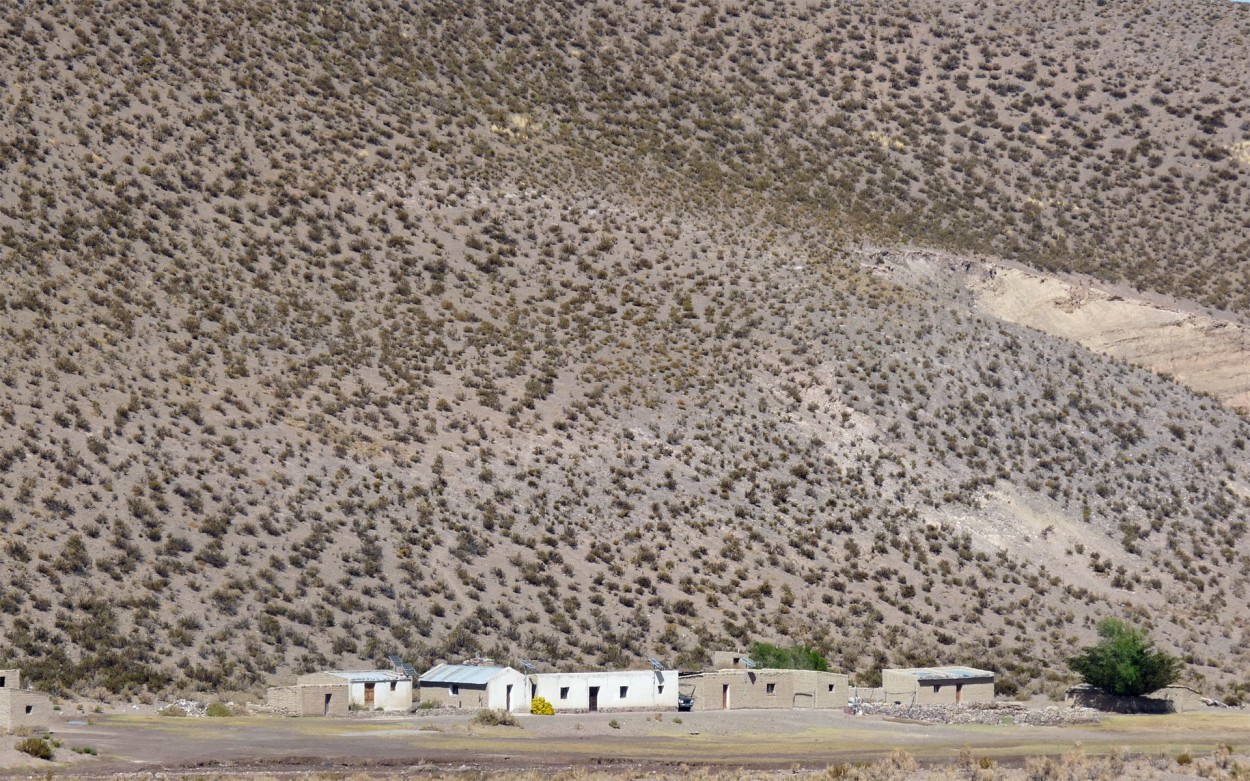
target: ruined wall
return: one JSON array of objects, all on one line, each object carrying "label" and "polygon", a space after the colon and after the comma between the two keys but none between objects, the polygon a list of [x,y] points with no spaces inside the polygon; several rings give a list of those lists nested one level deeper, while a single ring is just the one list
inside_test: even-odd
[{"label": "ruined wall", "polygon": [[1145,696],[1125,696],[1115,695],[1087,685],[1081,685],[1068,690],[1065,695],[1065,703],[1072,707],[1086,707],[1108,712],[1125,713],[1181,713],[1204,709],[1207,707],[1200,693],[1188,687],[1180,686],[1170,686]]}]

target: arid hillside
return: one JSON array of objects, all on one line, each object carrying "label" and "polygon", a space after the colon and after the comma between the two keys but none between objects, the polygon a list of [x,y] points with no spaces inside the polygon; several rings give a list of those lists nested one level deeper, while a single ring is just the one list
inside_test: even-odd
[{"label": "arid hillside", "polygon": [[987,13],[969,2],[899,3],[885,16],[851,4],[584,4],[137,2],[27,5],[0,22],[5,97],[0,113],[0,663],[20,665],[39,686],[92,693],[245,686],[325,665],[372,664],[394,651],[421,665],[481,654],[557,667],[635,665],[651,655],[684,667],[754,639],[811,643],[865,681],[883,664],[962,662],[1000,670],[1002,693],[1056,693],[1073,679],[1061,662],[1110,613],[1149,626],[1161,644],[1190,662],[1190,682],[1234,699],[1250,689],[1248,420],[1157,374],[978,312],[974,294],[956,285],[902,285],[861,262],[860,244],[906,240],[1096,274],[1246,313],[1245,169],[1228,150],[1241,141],[1248,8],[1148,3],[1133,10],[1075,2]]}]

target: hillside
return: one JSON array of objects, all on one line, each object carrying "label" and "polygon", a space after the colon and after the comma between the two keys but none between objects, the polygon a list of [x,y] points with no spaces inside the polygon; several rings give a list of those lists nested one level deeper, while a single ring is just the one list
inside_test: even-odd
[{"label": "hillside", "polygon": [[[567,4],[546,0],[512,8],[467,4],[182,3],[138,2],[10,10],[2,36],[6,93],[0,173],[0,545],[0,662],[21,665],[39,685],[94,693],[258,685],[270,676],[403,654],[417,664],[481,654],[558,666],[635,664],[648,655],[697,666],[712,649],[759,639],[810,642],[859,676],[887,663],[967,662],[1001,670],[1006,692],[1057,692],[1070,678],[1060,661],[1111,612],[1150,626],[1162,644],[1186,656],[1195,682],[1232,696],[1250,686],[1246,538],[1250,490],[1247,419],[1158,375],[981,313],[967,289],[900,284],[861,264],[859,242],[912,240],[1116,279],[1246,313],[1245,169],[1219,145],[1243,136],[1246,9],[1213,4],[1184,15],[1165,2],[1128,10],[1075,2],[982,15],[972,3],[899,4],[890,16],[861,16],[849,5]],[[1165,78],[1153,64],[1170,52],[1178,61]]]}]

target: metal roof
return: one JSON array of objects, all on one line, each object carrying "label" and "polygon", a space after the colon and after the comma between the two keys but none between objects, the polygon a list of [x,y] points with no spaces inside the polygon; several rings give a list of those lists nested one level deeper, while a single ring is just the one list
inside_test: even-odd
[{"label": "metal roof", "polygon": [[994,672],[961,666],[942,667],[894,669],[889,672],[908,675],[924,680],[955,680],[977,678],[994,678]]},{"label": "metal roof", "polygon": [[406,676],[393,671],[370,670],[372,671],[327,671],[327,674],[342,678],[352,683],[371,683],[408,680]]},{"label": "metal roof", "polygon": [[507,667],[443,664],[435,667],[420,676],[419,682],[424,683],[449,683],[471,685],[484,685],[499,675],[512,669]]}]

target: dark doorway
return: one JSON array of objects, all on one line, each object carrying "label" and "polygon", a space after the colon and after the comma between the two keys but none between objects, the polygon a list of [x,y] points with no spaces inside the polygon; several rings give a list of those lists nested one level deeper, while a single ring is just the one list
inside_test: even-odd
[{"label": "dark doorway", "polygon": [[594,712],[598,711],[598,699],[600,687],[596,686],[591,686],[589,689],[589,711]]},{"label": "dark doorway", "polygon": [[513,687],[514,685],[510,684],[506,686],[506,697],[505,710],[511,713],[511,699]]},{"label": "dark doorway", "polygon": [[730,688],[729,684],[722,684],[722,709],[726,710],[730,709]]},{"label": "dark doorway", "polygon": [[329,716],[330,714],[332,698],[333,694],[328,693],[324,695],[324,707],[323,716]]},{"label": "dark doorway", "polygon": [[370,707],[374,705],[375,701],[375,684],[366,682],[364,690],[364,702],[366,707]]}]

